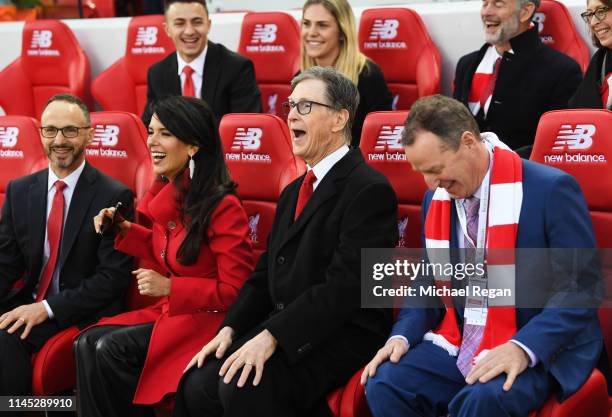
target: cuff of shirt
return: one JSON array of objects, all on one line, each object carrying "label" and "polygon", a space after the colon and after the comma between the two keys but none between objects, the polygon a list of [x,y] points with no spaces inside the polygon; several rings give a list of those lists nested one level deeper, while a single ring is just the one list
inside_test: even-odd
[{"label": "cuff of shirt", "polygon": [[528,355],[530,360],[529,367],[533,367],[537,365],[539,361],[533,351],[532,351],[526,346],[522,343],[516,340],[512,339],[509,341],[517,345],[523,349],[527,354]]},{"label": "cuff of shirt", "polygon": [[48,314],[49,318],[49,319],[53,319],[54,317],[53,311],[51,309],[49,305],[46,300],[42,300],[42,302]]},{"label": "cuff of shirt", "polygon": [[405,336],[399,335],[394,335],[390,337],[389,338],[387,341],[388,342],[392,340],[397,339],[404,340],[409,348],[410,346],[410,344],[408,340]]}]

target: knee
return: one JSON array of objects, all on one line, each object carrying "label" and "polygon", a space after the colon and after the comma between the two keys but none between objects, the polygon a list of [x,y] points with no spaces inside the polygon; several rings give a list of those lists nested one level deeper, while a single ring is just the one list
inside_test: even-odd
[{"label": "knee", "polygon": [[121,349],[121,345],[114,339],[112,331],[103,335],[93,342],[95,345],[95,357],[98,359],[104,359],[98,364],[103,364],[108,361],[118,360],[122,356],[120,355]]},{"label": "knee", "polygon": [[95,350],[95,344],[96,340],[92,340],[91,332],[87,331],[78,336],[76,340],[74,340],[73,345],[73,351],[76,357],[86,354]]},{"label": "knee", "polygon": [[449,411],[452,416],[463,416],[466,410],[489,409],[489,410],[503,408],[504,392],[502,388],[503,379],[501,382],[497,378],[486,383],[482,383],[478,382],[473,385],[468,385],[461,390],[453,399],[449,404]]},{"label": "knee", "polygon": [[[383,415],[378,411],[385,408],[395,397],[399,395],[397,392],[399,388],[393,381],[398,377],[397,372],[399,371],[399,367],[389,362],[386,362],[379,367],[376,373],[373,377],[369,378],[365,386],[365,396],[368,404],[374,415]],[[402,397],[407,393],[402,393]]]}]

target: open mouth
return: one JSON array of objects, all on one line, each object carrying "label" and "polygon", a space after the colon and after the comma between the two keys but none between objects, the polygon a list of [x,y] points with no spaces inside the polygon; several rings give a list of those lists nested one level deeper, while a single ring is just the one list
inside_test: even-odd
[{"label": "open mouth", "polygon": [[192,46],[196,45],[199,39],[200,38],[196,38],[194,39],[182,39],[183,43],[185,43],[187,45]]},{"label": "open mouth", "polygon": [[498,22],[493,22],[485,21],[484,23],[486,31],[495,31],[500,25],[500,23]]},{"label": "open mouth", "polygon": [[151,153],[153,160],[158,161],[163,160],[167,155],[166,153],[162,152],[151,152]]},{"label": "open mouth", "polygon": [[292,129],[293,135],[296,140],[300,140],[301,139],[305,136],[306,132],[304,130],[298,129]]}]

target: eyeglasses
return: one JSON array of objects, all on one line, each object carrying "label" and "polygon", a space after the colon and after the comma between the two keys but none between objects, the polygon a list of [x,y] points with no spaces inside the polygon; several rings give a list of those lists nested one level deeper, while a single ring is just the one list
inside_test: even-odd
[{"label": "eyeglasses", "polygon": [[611,9],[608,7],[601,7],[599,8],[598,8],[592,12],[584,12],[580,14],[581,18],[583,19],[586,24],[590,24],[591,20],[594,15],[597,20],[597,21],[601,21],[605,19],[607,14],[607,12]]},{"label": "eyeglasses", "polygon": [[284,116],[288,116],[291,109],[297,107],[297,110],[300,115],[306,115],[310,114],[312,109],[312,105],[314,104],[333,109],[333,107],[329,105],[322,103],[314,101],[308,100],[302,100],[304,101],[295,102],[289,101],[282,103],[282,108]]},{"label": "eyeglasses", "polygon": [[78,127],[74,126],[66,126],[62,128],[58,128],[54,126],[44,126],[40,128],[41,135],[46,138],[55,138],[60,130],[65,138],[74,138],[78,136],[80,129],[87,129],[91,127],[91,126]]}]

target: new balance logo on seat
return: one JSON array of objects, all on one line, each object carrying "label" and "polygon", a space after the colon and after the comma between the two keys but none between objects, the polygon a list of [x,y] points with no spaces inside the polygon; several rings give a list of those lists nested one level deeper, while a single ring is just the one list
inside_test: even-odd
[{"label": "new balance logo on seat", "polygon": [[593,143],[593,139],[592,137],[596,131],[596,126],[589,124],[577,124],[574,129],[571,125],[563,124],[560,128],[552,149],[555,150],[585,150],[591,147]]},{"label": "new balance logo on seat", "polygon": [[119,126],[115,125],[96,125],[94,131],[94,135],[93,140],[90,146],[99,146],[110,147],[118,145],[118,136],[120,131]]},{"label": "new balance logo on seat", "polygon": [[53,31],[48,30],[34,30],[33,33],[30,48],[34,49],[39,48],[50,48],[52,44]]},{"label": "new balance logo on seat", "polygon": [[17,143],[17,139],[19,134],[19,127],[0,127],[0,145],[4,148],[10,148],[14,147]]},{"label": "new balance logo on seat", "polygon": [[145,27],[138,27],[136,36],[134,46],[149,46],[157,44],[157,38],[158,28],[154,26],[149,26]]},{"label": "new balance logo on seat", "polygon": [[262,43],[273,43],[276,39],[276,35],[278,28],[276,24],[256,24],[254,28],[251,40],[251,44]]},{"label": "new balance logo on seat", "polygon": [[555,42],[553,36],[549,35],[541,35],[542,31],[544,30],[546,18],[546,14],[541,12],[538,12],[534,14],[533,22],[538,28],[538,32],[541,36],[540,37],[542,42],[546,44],[550,44]]},{"label": "new balance logo on seat", "polygon": [[402,150],[403,148],[401,142],[401,136],[404,129],[403,125],[395,126],[387,125],[383,125],[380,130],[376,144],[374,149],[378,151],[393,150]]},{"label": "new balance logo on seat", "polygon": [[243,150],[254,151],[258,149],[261,145],[262,129],[258,128],[237,128],[231,148],[232,151],[238,151]]},{"label": "new balance logo on seat", "polygon": [[397,30],[399,26],[399,21],[395,19],[375,19],[373,23],[369,39],[372,40],[390,40],[394,39],[397,35]]}]

